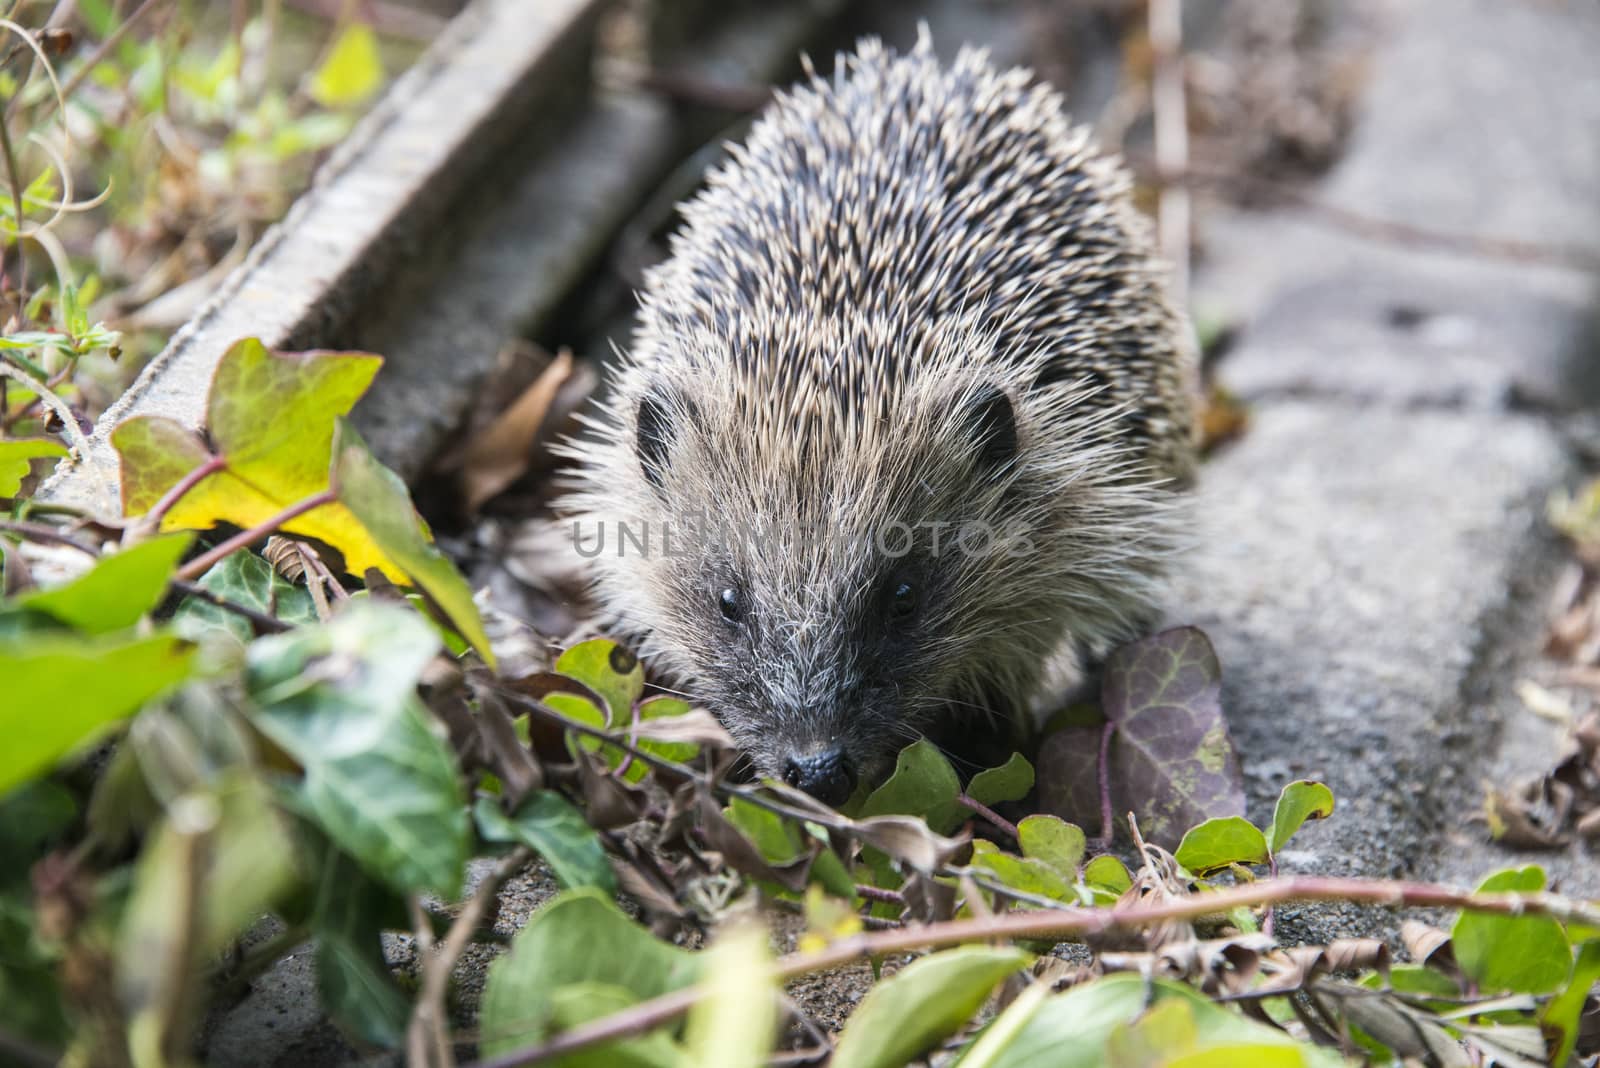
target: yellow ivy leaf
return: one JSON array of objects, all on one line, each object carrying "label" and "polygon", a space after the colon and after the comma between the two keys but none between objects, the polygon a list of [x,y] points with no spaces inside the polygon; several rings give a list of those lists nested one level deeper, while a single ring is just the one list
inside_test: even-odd
[{"label": "yellow ivy leaf", "polygon": [[[118,425],[110,440],[121,456],[124,513],[131,516],[147,513],[182,477],[218,457],[223,467],[199,481],[162,517],[161,530],[208,529],[223,521],[246,529],[266,521],[296,503],[330,489],[329,471],[335,422],[364,394],[383,359],[372,354],[331,352],[274,353],[253,338],[237,342],[219,362],[208,398],[207,423],[211,447],[176,421],[157,416],[137,416]],[[347,570],[358,577],[375,567],[395,582],[408,583],[406,572],[393,562],[344,504],[333,502],[311,510],[282,525],[282,531],[322,540],[342,552]]]}]

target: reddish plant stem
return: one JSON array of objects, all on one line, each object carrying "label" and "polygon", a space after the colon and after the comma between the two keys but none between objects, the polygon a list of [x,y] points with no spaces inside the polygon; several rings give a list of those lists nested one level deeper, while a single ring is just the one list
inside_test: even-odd
[{"label": "reddish plant stem", "polygon": [[161,521],[174,505],[204,479],[227,468],[226,457],[211,454],[206,461],[192,470],[171,487],[141,519],[153,529],[158,528]]},{"label": "reddish plant stem", "polygon": [[[789,954],[775,963],[774,972],[780,980],[834,968],[866,956],[881,956],[919,949],[996,939],[1080,938],[1112,930],[1143,927],[1222,913],[1232,909],[1304,901],[1340,901],[1384,907],[1445,907],[1512,916],[1545,915],[1566,922],[1600,925],[1600,907],[1542,892],[1479,894],[1440,885],[1351,878],[1292,876],[1152,904],[1120,905],[1103,908],[1076,908],[1050,912],[1020,912],[860,934],[839,940],[817,952]],[[705,994],[701,988],[692,987],[672,992],[563,1033],[545,1042],[474,1064],[470,1068],[523,1068],[603,1042],[641,1034],[683,1014]]]},{"label": "reddish plant stem", "polygon": [[904,906],[906,902],[904,896],[897,891],[887,890],[865,884],[856,883],[855,888],[856,892],[859,896],[868,900]]},{"label": "reddish plant stem", "polygon": [[958,794],[956,799],[959,803],[968,808],[998,829],[1009,835],[1013,841],[1020,841],[1018,829],[1016,825],[1000,816],[987,806],[964,793]]},{"label": "reddish plant stem", "polygon": [[275,532],[283,525],[314,509],[337,501],[336,492],[330,489],[314,495],[286,508],[262,523],[228,539],[185,565],[177,571],[176,578],[187,580],[196,579],[225,557],[235,551],[249,546]]}]

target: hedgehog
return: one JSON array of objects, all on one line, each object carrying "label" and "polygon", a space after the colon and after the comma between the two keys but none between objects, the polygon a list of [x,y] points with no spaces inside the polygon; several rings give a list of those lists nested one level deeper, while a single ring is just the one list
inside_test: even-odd
[{"label": "hedgehog", "polygon": [[927,736],[964,759],[976,740],[1009,738],[1065,697],[1090,664],[1155,621],[1163,577],[1187,537],[1185,493],[1195,467],[1192,350],[1125,172],[1070,121],[1061,95],[1023,69],[999,70],[971,47],[943,66],[924,31],[908,53],[866,38],[823,79],[807,61],[802,82],[775,98],[687,204],[665,260],[646,275],[635,333],[580,434],[565,445],[572,482],[559,507],[606,617],[657,671],[719,717],[758,775],[779,779],[835,806],[886,775],[905,744]]}]

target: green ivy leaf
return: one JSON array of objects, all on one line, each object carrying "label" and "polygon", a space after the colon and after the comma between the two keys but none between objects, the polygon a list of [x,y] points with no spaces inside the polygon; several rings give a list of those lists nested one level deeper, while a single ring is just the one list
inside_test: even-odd
[{"label": "green ivy leaf", "polygon": [[[606,713],[587,698],[573,693],[553,692],[543,697],[543,703],[561,716],[593,728],[604,729],[608,727]],[[566,736],[567,748],[576,756],[578,751],[596,752],[604,748],[606,757],[613,767],[619,764],[623,755],[615,746],[607,745],[593,736],[569,732]]]},{"label": "green ivy leaf", "polygon": [[697,1068],[765,1068],[777,1034],[778,987],[772,970],[768,931],[760,922],[750,922],[723,934],[705,955],[702,984],[709,993],[691,1009],[686,1027],[687,1062]]},{"label": "green ivy leaf", "polygon": [[[589,889],[565,891],[535,914],[516,937],[509,951],[489,968],[480,1017],[480,1031],[483,1053],[493,1057],[548,1037],[557,1029],[552,1026],[557,995],[562,989],[583,983],[600,983],[620,988],[637,1000],[648,999],[691,984],[698,978],[702,965],[696,954],[657,940],[627,916],[601,891]],[[594,1052],[599,1056],[612,1047],[604,1046]]]},{"label": "green ivy leaf", "polygon": [[1390,989],[1402,993],[1417,996],[1417,1003],[1435,1012],[1450,1012],[1463,995],[1459,981],[1425,965],[1401,964],[1391,966],[1386,974],[1374,972],[1362,977],[1359,981],[1361,986],[1374,990]]},{"label": "green ivy leaf", "polygon": [[1275,856],[1306,821],[1325,819],[1334,812],[1335,802],[1332,791],[1324,783],[1308,780],[1299,780],[1285,785],[1275,808],[1269,846]]},{"label": "green ivy leaf", "polygon": [[[1110,781],[1119,792],[1116,811],[1134,810],[1145,839],[1171,848],[1187,830],[1208,818],[1244,813],[1243,779],[1220,705],[1221,668],[1208,638],[1196,628],[1182,626],[1121,646],[1107,660],[1102,688],[1102,712],[1116,727],[1110,750]],[[1084,825],[1099,826],[1099,728],[1067,727],[1044,738],[1037,761],[1040,809]]]},{"label": "green ivy leaf", "polygon": [[726,817],[757,849],[765,861],[775,867],[783,867],[799,859],[806,852],[799,832],[793,824],[774,813],[743,798],[734,796],[723,812]]},{"label": "green ivy leaf", "polygon": [[130,1018],[127,1032],[136,1056],[153,1054],[181,1035],[187,1035],[194,1022],[177,1016],[176,1008],[189,1003],[208,964],[294,884],[293,843],[265,784],[237,775],[214,791],[188,793],[168,806],[166,819],[140,854],[128,903],[121,916],[116,984]]},{"label": "green ivy leaf", "polygon": [[314,100],[327,108],[345,108],[359,105],[377,91],[383,80],[383,69],[374,32],[368,25],[353,21],[340,31],[323,61],[312,75],[308,90]]},{"label": "green ivy leaf", "polygon": [[1127,869],[1117,857],[1106,854],[1091,859],[1084,867],[1083,882],[1092,889],[1103,891],[1117,898],[1132,887],[1132,878]]},{"label": "green ivy leaf", "polygon": [[960,783],[950,763],[928,739],[921,739],[899,752],[893,775],[869,795],[861,810],[862,818],[886,815],[909,815],[921,817],[936,834],[949,834],[967,818],[969,810],[959,803]]},{"label": "green ivy leaf", "polygon": [[604,639],[592,639],[578,644],[566,650],[555,663],[556,672],[579,682],[606,702],[607,726],[624,727],[631,723],[633,706],[644,693],[644,674],[642,665],[631,651],[615,642]]},{"label": "green ivy leaf", "polygon": [[408,609],[368,602],[351,605],[329,623],[257,639],[249,648],[247,682],[257,706],[253,719],[258,728],[295,759],[306,772],[297,794],[306,813],[369,872],[401,893],[428,891],[449,899],[458,894],[471,833],[451,750],[434,730],[414,691],[421,671],[440,646],[428,623]]},{"label": "green ivy leaf", "polygon": [[1013,890],[1063,901],[1076,901],[1076,896],[1072,888],[1072,876],[1064,876],[1051,864],[1037,858],[1021,857],[1003,851],[987,841],[979,840],[973,843],[974,851],[971,866],[985,870]]},{"label": "green ivy leaf", "polygon": [[28,593],[14,600],[15,607],[44,613],[86,634],[103,634],[131,627],[160,603],[176,565],[191,544],[192,535],[180,534],[154,538],[129,548],[102,557],[90,570],[62,586]]},{"label": "green ivy leaf", "polygon": [[1177,861],[1195,875],[1204,875],[1227,868],[1234,864],[1264,864],[1269,858],[1266,839],[1261,831],[1241,816],[1210,819],[1186,832],[1175,854]]},{"label": "green ivy leaf", "polygon": [[470,587],[451,562],[432,543],[415,510],[402,479],[375,459],[351,424],[343,417],[337,419],[333,443],[332,477],[339,498],[389,560],[431,598],[492,670],[496,664]]},{"label": "green ivy leaf", "polygon": [[[1169,999],[1153,1005],[1137,1020],[1117,1026],[1107,1038],[1107,1060],[1114,1064],[1165,1064],[1194,1050],[1197,1040],[1194,1015],[1188,1003],[1177,999]],[[1251,1066],[1255,1068],[1256,1061],[1247,1061]],[[1289,1049],[1291,1056],[1296,1051]]]},{"label": "green ivy leaf", "polygon": [[1006,1050],[1039,1009],[1050,993],[1049,983],[1034,982],[1027,985],[1007,1007],[979,1033],[976,1039],[960,1054],[953,1068],[991,1068],[1000,1061]]},{"label": "green ivy leaf", "polygon": [[969,797],[987,806],[1005,802],[1020,801],[1032,790],[1034,783],[1034,768],[1020,753],[1013,753],[1003,765],[981,771],[974,776],[969,783],[966,792]]},{"label": "green ivy leaf", "polygon": [[0,498],[13,498],[20,492],[22,481],[30,474],[34,460],[50,457],[65,457],[68,451],[64,445],[54,439],[36,439],[16,439],[0,441]]},{"label": "green ivy leaf", "polygon": [[[1452,946],[1459,968],[1485,992],[1542,994],[1554,991],[1566,983],[1573,964],[1571,948],[1559,922],[1544,916],[1510,916],[1462,911],[1452,930]],[[1519,869],[1509,869],[1490,875],[1478,888],[1477,893],[1534,892],[1545,888],[1545,872],[1532,865]]]},{"label": "green ivy leaf", "polygon": [[968,945],[919,958],[871,988],[847,1023],[830,1062],[831,1068],[900,1068],[957,1031],[978,1012],[997,983],[1029,964],[1033,956],[1017,948]]},{"label": "green ivy leaf", "polygon": [[[611,1042],[566,1054],[551,1062],[559,1068],[699,1068],[688,1060],[682,1048],[661,1029],[638,1037]],[[614,984],[595,981],[579,981],[561,987],[550,994],[547,1032],[557,1034],[607,1017],[636,1005],[639,999],[627,988]]]},{"label": "green ivy leaf", "polygon": [[[691,761],[699,752],[699,746],[690,742],[673,742],[642,737],[635,740],[634,744],[643,751],[664,759],[684,763]],[[691,710],[689,703],[678,698],[666,696],[656,696],[639,702],[637,706],[640,723],[689,714]],[[630,782],[638,782],[649,769],[642,761],[636,761],[627,774]]]},{"label": "green ivy leaf", "polygon": [[1040,814],[1027,817],[1018,824],[1019,846],[1024,856],[1045,862],[1069,881],[1075,880],[1086,849],[1086,837],[1081,828],[1053,816]]},{"label": "green ivy leaf", "polygon": [[474,814],[481,837],[490,842],[518,842],[534,850],[548,863],[558,882],[565,888],[596,887],[611,893],[616,893],[615,875],[599,837],[575,807],[558,793],[546,790],[531,793],[520,802],[515,812],[508,817],[494,798],[480,797],[474,805]]},{"label": "green ivy leaf", "polygon": [[[1180,1063],[1191,1068],[1229,1068],[1260,1063],[1296,1068],[1335,1068],[1345,1063],[1336,1051],[1300,1045],[1289,1035],[1218,1005],[1185,985],[1164,980],[1150,982],[1138,975],[1125,973],[1106,976],[1050,997],[1023,1024],[1001,1051],[991,1051],[984,1068],[1030,1068],[1047,1063],[1052,1068],[1097,1068],[1120,1063],[1109,1055],[1113,1035],[1171,1000],[1185,1004],[1189,1021],[1178,1029],[1192,1037],[1193,1048],[1172,1058],[1137,1063],[1157,1063],[1167,1068]],[[1259,1052],[1262,1047],[1288,1051],[1294,1058]],[[1167,1032],[1174,1030],[1169,1018]]]},{"label": "green ivy leaf", "polygon": [[1546,1004],[1540,1018],[1543,1029],[1556,1037],[1550,1063],[1554,1065],[1567,1065],[1579,1036],[1581,1017],[1592,988],[1600,978],[1600,942],[1589,941],[1581,945],[1568,986]]},{"label": "green ivy leaf", "polygon": [[[217,596],[290,624],[313,624],[319,620],[309,591],[284,579],[263,559],[247,550],[229,554],[201,576],[197,584]],[[255,636],[251,623],[236,613],[196,597],[188,597],[180,602],[173,618],[174,630],[196,641],[213,628],[226,631],[243,644],[248,644]]]},{"label": "green ivy leaf", "polygon": [[384,956],[381,938],[385,914],[399,909],[399,899],[370,877],[347,855],[325,841],[310,926],[316,939],[316,970],[320,1003],[342,1032],[361,1042],[393,1049],[402,1041],[410,1014],[410,1002],[396,982]]},{"label": "green ivy leaf", "polygon": [[146,638],[110,637],[89,641],[76,637],[45,635],[9,641],[0,651],[0,735],[0,795],[52,765],[114,723],[188,677],[192,669],[193,647],[171,635],[160,634]]}]

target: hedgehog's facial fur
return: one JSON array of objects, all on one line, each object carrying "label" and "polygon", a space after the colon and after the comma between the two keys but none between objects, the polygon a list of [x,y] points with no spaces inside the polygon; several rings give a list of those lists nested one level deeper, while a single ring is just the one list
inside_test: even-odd
[{"label": "hedgehog's facial fur", "polygon": [[[793,753],[841,745],[863,779],[876,779],[918,731],[951,714],[1019,715],[1034,704],[1063,647],[1103,653],[1150,619],[1166,561],[1186,537],[1185,513],[1173,492],[1193,471],[1190,361],[1122,173],[1068,123],[1060,97],[1019,71],[998,73],[970,50],[942,69],[926,41],[901,57],[868,40],[829,83],[816,78],[779,98],[684,213],[669,259],[649,273],[633,350],[621,361],[592,436],[566,448],[578,463],[577,490],[562,502],[577,541],[601,543],[591,573],[618,636],[634,641],[656,669],[720,716],[763,773],[780,774]],[[988,537],[952,550],[953,532],[974,525]],[[912,587],[914,611],[893,607],[900,586]]]},{"label": "hedgehog's facial fur", "polygon": [[[768,464],[710,428],[737,425],[707,392],[692,412],[664,387],[652,387],[637,401],[635,447],[641,473],[659,491],[653,512],[661,530],[675,530],[681,556],[653,562],[654,579],[677,592],[671,611],[642,623],[675,648],[698,699],[714,709],[762,773],[783,776],[792,762],[818,752],[843,751],[854,776],[879,779],[898,750],[952,705],[975,703],[974,681],[963,677],[969,649],[1006,623],[991,618],[983,595],[1019,524],[999,522],[1024,511],[1000,502],[1017,472],[1019,433],[1010,396],[994,383],[977,383],[956,391],[904,397],[897,410],[853,435],[817,434],[793,455],[811,457],[805,464]],[[875,468],[867,485],[856,477],[863,465]],[[896,435],[895,426],[918,427],[917,432]]]}]

